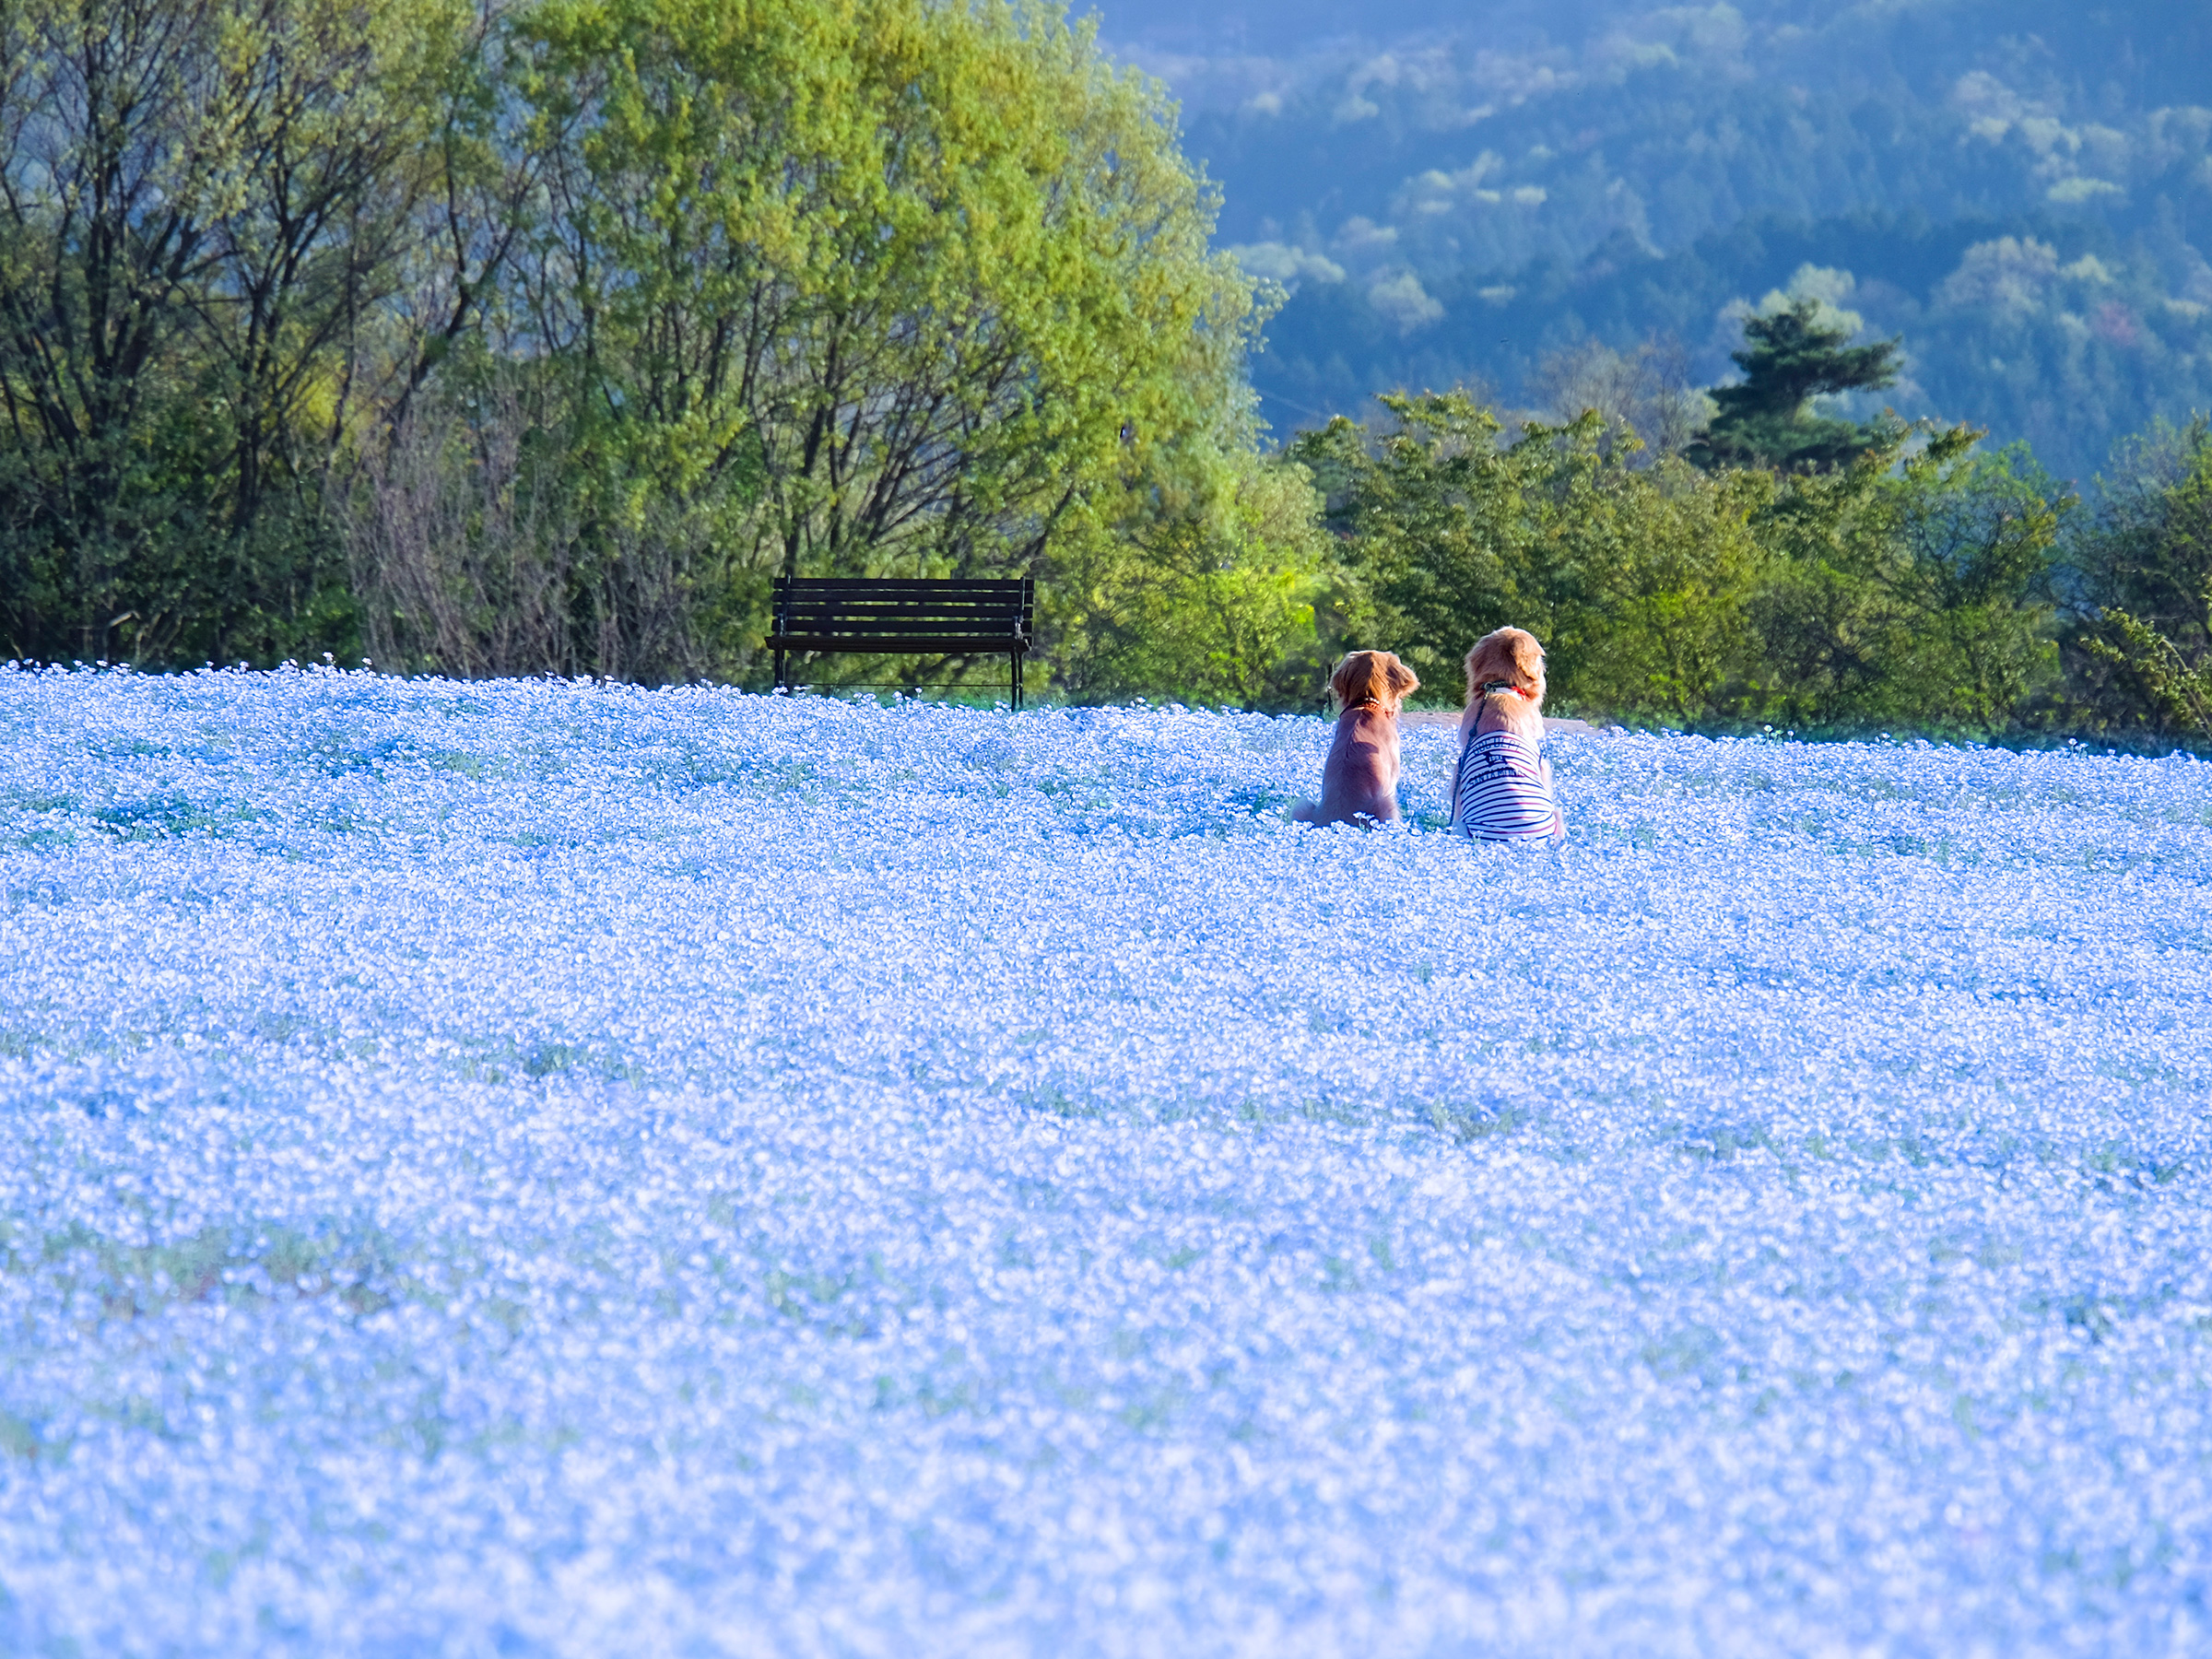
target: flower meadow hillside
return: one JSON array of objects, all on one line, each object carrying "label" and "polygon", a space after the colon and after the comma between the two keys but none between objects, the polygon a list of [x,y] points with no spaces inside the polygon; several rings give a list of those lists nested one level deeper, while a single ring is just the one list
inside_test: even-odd
[{"label": "flower meadow hillside", "polygon": [[1571,838],[1559,851],[1474,848],[1440,831],[1451,733],[1409,733],[1410,822],[1375,833],[1288,826],[1282,809],[1319,782],[1322,723],[1148,708],[1009,713],[545,681],[465,684],[339,674],[5,673],[0,691],[0,1653],[134,1654],[1378,1655],[2183,1653],[2212,1644],[2212,768],[2186,759],[1589,733],[1552,744]]}]

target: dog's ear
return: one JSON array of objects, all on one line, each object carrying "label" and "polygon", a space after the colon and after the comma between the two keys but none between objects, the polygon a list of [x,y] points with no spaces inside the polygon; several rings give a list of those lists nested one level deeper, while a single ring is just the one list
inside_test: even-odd
[{"label": "dog's ear", "polygon": [[1532,634],[1517,629],[1512,642],[1513,668],[1517,683],[1531,693],[1540,692],[1545,685],[1545,663],[1543,648]]},{"label": "dog's ear", "polygon": [[1394,653],[1383,660],[1392,700],[1400,701],[1419,687],[1418,677],[1398,658]]},{"label": "dog's ear", "polygon": [[1464,665],[1469,701],[1480,699],[1483,685],[1498,677],[1495,661],[1498,653],[1496,634],[1483,637],[1467,653]]},{"label": "dog's ear", "polygon": [[1354,688],[1361,660],[1365,653],[1354,653],[1347,655],[1337,665],[1331,677],[1330,687],[1341,707],[1348,708],[1358,700]]}]

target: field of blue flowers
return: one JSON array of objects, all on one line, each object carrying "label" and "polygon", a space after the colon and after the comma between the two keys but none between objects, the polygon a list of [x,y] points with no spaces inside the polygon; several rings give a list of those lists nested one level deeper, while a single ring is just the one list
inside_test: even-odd
[{"label": "field of blue flowers", "polygon": [[1149,709],[1002,712],[539,682],[467,685],[321,672],[184,676],[3,672],[0,696],[0,1653],[123,1655],[2020,1655],[2205,1652],[2212,1629],[2212,767],[2185,759],[1588,733],[1551,743],[1571,838],[1558,851],[1472,847],[1441,831],[1451,733],[1409,734],[1412,822],[1380,832],[1288,826],[1282,808],[1319,782],[1322,722]]}]

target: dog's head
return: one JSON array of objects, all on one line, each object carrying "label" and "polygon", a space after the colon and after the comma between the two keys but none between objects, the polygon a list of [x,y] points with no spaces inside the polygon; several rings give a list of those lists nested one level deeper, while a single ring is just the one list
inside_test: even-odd
[{"label": "dog's head", "polygon": [[1376,703],[1386,712],[1396,713],[1406,697],[1419,686],[1418,678],[1393,653],[1359,650],[1345,656],[1334,671],[1330,684],[1342,708],[1347,709],[1368,702]]},{"label": "dog's head", "polygon": [[1518,729],[1533,725],[1540,734],[1540,712],[1546,690],[1545,653],[1535,636],[1523,629],[1506,626],[1485,636],[1468,652],[1465,665],[1469,705],[1482,705],[1506,724]]}]

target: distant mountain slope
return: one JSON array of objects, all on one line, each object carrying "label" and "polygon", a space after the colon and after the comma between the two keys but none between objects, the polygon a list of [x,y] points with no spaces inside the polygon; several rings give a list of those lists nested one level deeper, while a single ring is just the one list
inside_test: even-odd
[{"label": "distant mountain slope", "polygon": [[2212,401],[2212,6],[2173,0],[2086,7],[2037,0],[1866,0],[1835,8],[1799,4],[1653,7],[1574,0],[1544,6],[1517,0],[1457,16],[1384,0],[1352,13],[1304,3],[1169,7],[1153,0],[1103,0],[1108,43],[1167,77],[1185,101],[1186,146],[1225,186],[1222,239],[1290,292],[1253,375],[1278,430],[1359,406],[1373,390],[1477,378],[1516,399],[1543,355],[1591,337],[1626,347],[1656,332],[1678,337],[1702,378],[1724,377],[1741,307],[1794,286],[1859,314],[1869,335],[1904,334],[1910,373],[1890,397],[1903,412],[1980,421],[2000,440],[2025,436],[2061,476],[2087,477],[2119,434]]}]

